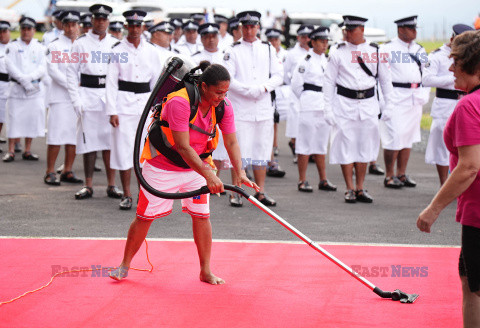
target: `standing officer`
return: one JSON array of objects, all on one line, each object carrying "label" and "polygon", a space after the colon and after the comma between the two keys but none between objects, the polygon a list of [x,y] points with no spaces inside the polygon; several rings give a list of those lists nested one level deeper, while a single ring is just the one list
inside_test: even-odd
[{"label": "standing officer", "polygon": [[[60,185],[60,181],[74,183],[81,183],[84,181],[77,178],[72,171],[76,148],[76,115],[68,92],[67,85],[66,71],[70,61],[64,58],[70,58],[72,46],[79,34],[79,27],[80,13],[76,11],[64,11],[60,17],[63,27],[63,33],[48,45],[47,56],[47,71],[52,81],[47,95],[49,108],[47,122],[47,167],[44,182],[50,185]],[[63,169],[59,181],[54,170],[55,162],[59,153],[61,145],[65,145],[65,157]]]},{"label": "standing officer", "polygon": [[[9,86],[9,78],[6,66],[5,59],[5,54],[6,48],[10,40],[10,23],[6,21],[0,21],[0,134],[5,121],[6,107],[7,94]],[[6,143],[6,139],[0,137],[0,143]],[[0,154],[2,151],[0,148]]]},{"label": "standing officer", "polygon": [[[380,47],[380,54],[388,54],[388,60],[391,70],[393,89],[392,99],[394,110],[391,119],[380,123],[380,132],[386,168],[386,176],[383,184],[388,188],[415,187],[417,183],[406,175],[406,169],[413,143],[421,141],[420,124],[422,113],[422,106],[429,100],[429,89],[422,88],[422,72],[427,60],[427,55],[423,47],[414,41],[417,34],[416,29],[417,15],[396,20],[398,37]],[[395,162],[397,163],[397,175],[394,174]]]},{"label": "standing officer", "polygon": [[53,22],[54,26],[52,30],[45,33],[44,32],[42,43],[46,46],[60,35],[63,31],[62,21],[61,18],[62,12],[61,10],[57,10],[52,13],[52,15],[54,18]]},{"label": "standing officer", "polygon": [[205,60],[210,62],[212,64],[223,64],[223,53],[219,49],[219,25],[214,23],[206,23],[199,26],[199,30],[198,31],[201,37],[202,47],[203,49],[197,52],[192,55],[192,59],[195,63],[199,64],[200,62]]},{"label": "standing officer", "polygon": [[222,51],[227,47],[233,44],[234,41],[232,36],[228,32],[228,18],[222,15],[216,14],[214,15],[215,23],[219,25],[219,44],[218,46]]},{"label": "standing officer", "polygon": [[228,20],[228,32],[232,35],[233,39],[233,42],[236,42],[242,38],[242,31],[240,27],[240,23],[238,19],[238,18],[235,17]]},{"label": "standing officer", "polygon": [[170,24],[172,25],[174,29],[173,36],[171,42],[172,47],[176,47],[181,38],[183,34],[183,23],[181,19],[175,18],[170,20]]},{"label": "standing officer", "polygon": [[[297,30],[297,42],[293,48],[289,50],[284,62],[284,83],[290,86],[293,73],[299,61],[306,57],[309,48],[308,44],[310,40],[308,36],[314,29],[314,25],[301,25]],[[299,104],[298,99],[290,90],[286,89],[285,91],[290,91],[289,96],[291,104],[287,119],[286,132],[286,136],[292,140],[288,142],[294,156],[294,164],[297,160],[295,153],[295,141],[298,135],[298,126]]]},{"label": "standing officer", "polygon": [[326,175],[326,170],[325,159],[327,151],[331,128],[335,124],[335,120],[333,112],[330,107],[327,111],[324,105],[323,89],[325,68],[327,64],[327,60],[325,53],[328,47],[328,39],[329,29],[325,27],[319,27],[309,34],[310,42],[312,47],[305,58],[299,62],[293,73],[291,85],[293,91],[300,101],[299,128],[300,132],[296,141],[296,152],[298,155],[298,167],[299,175],[298,190],[304,192],[312,192],[313,190],[306,179],[306,173],[310,154],[314,156],[320,180],[318,187],[320,190],[331,191],[336,191],[337,187],[329,182]]},{"label": "standing officer", "polygon": [[458,101],[465,93],[454,88],[454,75],[449,69],[453,63],[453,59],[449,57],[451,50],[450,45],[455,37],[466,31],[473,30],[471,26],[460,24],[453,25],[453,34],[449,43],[443,45],[429,54],[427,63],[423,73],[422,84],[426,87],[436,87],[436,95],[433,101],[431,110],[432,122],[425,157],[426,163],[436,165],[441,185],[445,182],[448,176],[449,166],[449,152],[446,147],[443,138],[443,131],[447,121],[454,109]]},{"label": "standing officer", "polygon": [[276,55],[276,50],[267,42],[262,42],[257,36],[261,14],[255,11],[245,11],[238,14],[237,17],[242,25],[242,32],[243,38],[225,51],[224,64],[229,71],[231,76],[229,95],[230,100],[235,104],[235,122],[237,129],[237,134],[243,158],[247,161],[246,165],[252,163],[255,180],[261,191],[256,193],[255,197],[266,206],[276,206],[276,201],[265,194],[265,187],[266,167],[271,155],[273,144],[273,119],[274,111],[270,94],[274,89],[282,84],[283,78],[282,64]]},{"label": "standing officer", "polygon": [[38,155],[31,154],[31,145],[33,138],[39,137],[43,137],[45,133],[45,118],[44,85],[40,83],[46,72],[45,49],[39,41],[33,38],[35,31],[36,21],[29,17],[23,17],[20,21],[20,37],[8,44],[6,51],[6,64],[8,73],[10,80],[9,93],[6,105],[8,118],[7,134],[9,146],[8,152],[3,159],[4,162],[10,162],[14,160],[14,155],[15,143],[19,142],[19,138],[25,137],[25,147],[22,156],[23,160],[38,160]]},{"label": "standing officer", "polygon": [[168,21],[164,21],[155,25],[149,29],[151,36],[150,42],[156,47],[162,59],[162,62],[167,58],[175,54],[178,54],[179,52],[177,49],[173,48],[170,41],[172,37],[173,31],[174,33],[173,27]]},{"label": "standing officer", "polygon": [[92,15],[91,13],[88,13],[81,15],[80,22],[81,27],[80,34],[84,34],[88,32],[92,27]]},{"label": "standing officer", "polygon": [[184,35],[184,42],[177,45],[177,49],[183,54],[187,56],[190,56],[199,51],[203,49],[201,42],[197,42],[199,24],[193,21],[188,21],[183,25]]},{"label": "standing officer", "polygon": [[149,41],[151,37],[151,35],[149,31],[149,29],[155,25],[154,20],[151,18],[147,19],[145,19],[143,23],[143,30],[142,37]]},{"label": "standing officer", "polygon": [[76,154],[83,154],[85,178],[85,186],[75,194],[75,199],[85,199],[93,196],[93,175],[97,151],[102,151],[103,159],[105,166],[108,180],[107,195],[112,198],[120,198],[124,195],[115,185],[115,171],[110,168],[110,139],[111,127],[105,111],[105,100],[106,94],[105,89],[106,75],[112,47],[118,41],[106,32],[109,24],[108,16],[112,11],[111,7],[99,4],[94,4],[89,9],[92,14],[92,30],[78,38],[74,43],[72,49],[72,54],[79,57],[79,61],[74,61],[67,67],[67,86],[74,109],[78,117],[77,126],[77,141]]},{"label": "standing officer", "polygon": [[123,22],[119,21],[111,21],[109,25],[109,34],[116,38],[116,39],[121,40],[123,39]]},{"label": "standing officer", "polygon": [[[140,10],[130,10],[122,13],[126,20],[128,33],[126,38],[113,46],[113,54],[108,67],[106,87],[106,112],[110,119],[110,124],[114,127],[111,131],[111,169],[119,169],[124,195],[119,205],[121,210],[129,210],[132,206],[132,196],[130,188],[131,172],[133,165],[133,158],[135,135],[140,117],[147,102],[151,91],[160,73],[158,66],[158,51],[151,43],[141,38],[142,32],[142,22],[147,13]],[[128,61],[119,60],[123,56],[127,56]]]},{"label": "standing officer", "polygon": [[[386,60],[373,60],[378,57],[378,46],[374,43],[367,43],[364,38],[364,24],[368,19],[355,16],[343,16],[346,28],[347,41],[339,44],[337,50],[330,56],[325,72],[325,79],[323,89],[325,100],[325,112],[333,111],[336,123],[332,137],[330,152],[330,164],[340,164],[347,188],[345,195],[345,201],[349,203],[361,202],[372,203],[373,199],[364,188],[363,184],[368,163],[376,158],[379,148],[379,136],[378,123],[379,105],[375,93],[376,78],[379,79],[381,87],[385,100],[385,107],[382,113],[382,119],[386,120],[390,118],[392,110],[391,99],[392,87],[391,74]],[[353,182],[353,169],[355,168],[356,186]]]}]

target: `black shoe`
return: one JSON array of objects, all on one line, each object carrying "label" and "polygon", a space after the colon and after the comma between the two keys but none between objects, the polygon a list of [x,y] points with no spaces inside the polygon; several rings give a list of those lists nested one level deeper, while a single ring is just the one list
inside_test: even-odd
[{"label": "black shoe", "polygon": [[319,187],[318,185],[319,190],[332,191],[336,191],[338,186],[334,185],[327,180],[322,180],[321,182],[320,180]]},{"label": "black shoe", "polygon": [[75,199],[79,200],[84,199],[91,198],[93,195],[93,189],[90,187],[84,186],[82,189],[75,194]]},{"label": "black shoe", "polygon": [[37,161],[39,160],[39,156],[35,154],[33,154],[30,152],[24,152],[22,155],[23,160],[33,161]]},{"label": "black shoe", "polygon": [[373,197],[370,196],[367,192],[367,190],[359,190],[355,191],[356,196],[356,200],[359,202],[368,203],[372,203],[373,201]]},{"label": "black shoe", "polygon": [[22,152],[22,148],[20,143],[15,143],[15,145],[14,152],[17,153],[18,153]]},{"label": "black shoe", "polygon": [[3,157],[3,159],[2,157],[3,162],[10,162],[14,161],[15,156],[14,153],[11,153],[7,152]]},{"label": "black shoe", "polygon": [[370,166],[369,164],[369,174],[378,175],[384,175],[385,173],[385,172],[379,165],[375,164],[371,164]]},{"label": "black shoe", "polygon": [[0,144],[5,144],[7,141],[8,140],[4,138],[0,138]]},{"label": "black shoe", "polygon": [[100,167],[96,165],[94,167],[94,172],[101,172],[102,171]]},{"label": "black shoe", "polygon": [[0,149],[0,153],[3,153],[3,151],[4,150]]},{"label": "black shoe", "polygon": [[120,210],[130,210],[132,207],[132,198],[130,197],[123,197],[119,205]]},{"label": "black shoe", "polygon": [[345,192],[345,196],[344,198],[346,203],[356,203],[356,196],[354,190],[348,190]]},{"label": "black shoe", "polygon": [[58,186],[60,185],[60,180],[58,180],[55,173],[53,172],[49,172],[51,173],[47,173],[44,177],[44,182],[49,185],[53,185]]},{"label": "black shoe", "polygon": [[73,183],[83,183],[83,180],[76,177],[74,173],[71,171],[67,172],[66,172],[60,175],[60,181],[64,182]]},{"label": "black shoe", "polygon": [[64,168],[64,164],[60,165],[56,170],[57,174],[61,174],[63,172]]},{"label": "black shoe", "polygon": [[241,207],[243,206],[243,202],[241,196],[239,194],[235,193],[236,194],[232,194],[229,196],[229,200],[230,206],[235,207]]},{"label": "black shoe", "polygon": [[395,176],[393,177],[386,177],[384,180],[384,186],[387,188],[398,189],[402,188],[404,184],[396,177]]},{"label": "black shoe", "polygon": [[405,187],[416,187],[417,183],[412,179],[409,176],[405,175],[401,175],[397,177],[400,182],[402,182]]},{"label": "black shoe", "polygon": [[293,156],[295,156],[295,144],[291,139],[288,143],[289,146],[292,152]]},{"label": "black shoe", "polygon": [[257,192],[254,196],[256,199],[260,201],[263,205],[272,207],[276,206],[276,201],[264,193]]},{"label": "black shoe", "polygon": [[118,187],[114,186],[108,186],[106,191],[108,196],[108,197],[117,199],[121,199],[123,197],[123,193]]},{"label": "black shoe", "polygon": [[315,163],[315,155],[310,155],[309,158],[308,162],[311,163]]},{"label": "black shoe", "polygon": [[302,192],[313,192],[313,187],[309,185],[308,181],[300,181],[298,184],[298,190]]},{"label": "black shoe", "polygon": [[266,175],[270,177],[276,177],[280,178],[285,176],[286,172],[279,167],[278,163],[274,162],[273,161],[273,165],[269,165],[267,170]]}]

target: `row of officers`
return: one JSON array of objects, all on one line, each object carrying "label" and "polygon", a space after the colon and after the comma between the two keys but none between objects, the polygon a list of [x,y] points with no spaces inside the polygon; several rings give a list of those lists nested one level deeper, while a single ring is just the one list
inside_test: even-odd
[{"label": "row of officers", "polygon": [[[330,139],[330,164],[341,164],[346,185],[345,202],[374,202],[363,186],[368,163],[376,161],[382,139],[386,169],[385,188],[413,187],[416,183],[405,174],[412,144],[420,140],[420,121],[423,106],[428,100],[429,87],[438,87],[432,110],[433,121],[426,162],[436,164],[442,183],[448,173],[448,155],[440,135],[446,120],[462,93],[453,89],[453,74],[447,70],[451,64],[448,43],[427,57],[424,49],[415,42],[417,16],[397,20],[398,37],[381,46],[366,42],[363,35],[366,18],[344,15],[345,41],[332,47],[327,58],[328,28],[304,25],[299,28],[296,46],[286,53],[279,44],[280,31],[270,28],[266,33],[269,43],[258,39],[260,13],[253,11],[241,12],[234,21],[219,17],[219,24],[201,24],[193,20],[186,22],[162,22],[150,27],[148,37],[144,32],[143,23],[146,13],[138,10],[125,12],[127,37],[121,41],[108,34],[110,7],[99,4],[90,7],[92,29],[78,37],[80,17],[79,12],[65,11],[58,18],[64,29],[45,49],[33,36],[36,21],[27,17],[21,18],[21,37],[8,43],[8,23],[0,22],[0,41],[5,54],[0,62],[1,82],[3,101],[0,110],[0,122],[4,121],[6,107],[9,148],[3,159],[7,163],[15,159],[14,146],[18,138],[25,138],[24,160],[38,160],[37,156],[31,152],[31,139],[44,135],[45,97],[49,108],[47,123],[47,168],[44,180],[46,184],[59,185],[60,181],[82,183],[71,170],[76,153],[83,155],[85,186],[74,195],[78,200],[92,197],[96,153],[101,151],[107,173],[109,197],[121,198],[120,209],[130,209],[132,205],[130,182],[134,136],[141,112],[167,58],[176,53],[188,54],[197,63],[203,60],[224,65],[231,74],[231,83],[228,97],[234,106],[237,135],[245,164],[251,164],[260,192],[255,196],[267,206],[275,206],[276,201],[265,193],[265,175],[281,172],[272,159],[275,132],[274,113],[276,108],[281,119],[287,119],[287,136],[291,138],[290,145],[298,156],[299,190],[309,192],[314,190],[305,178],[309,156],[314,155],[319,175],[319,189],[333,191],[337,188],[327,180],[325,159]],[[55,173],[55,162],[61,145],[65,145],[64,167],[59,179]],[[232,35],[232,44],[220,50],[221,30],[227,28]],[[217,166],[228,167],[226,152],[220,148],[214,154]],[[116,170],[120,170],[123,192],[114,185]],[[455,25],[452,38],[466,30],[468,25]],[[231,194],[229,198],[231,206],[242,206],[241,199]],[[176,41],[175,32],[181,23],[183,32]]]}]

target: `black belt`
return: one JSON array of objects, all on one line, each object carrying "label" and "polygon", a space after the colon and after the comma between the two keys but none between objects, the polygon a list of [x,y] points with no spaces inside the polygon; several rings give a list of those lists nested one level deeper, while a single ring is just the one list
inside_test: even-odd
[{"label": "black belt", "polygon": [[5,73],[0,73],[0,81],[8,82],[10,79],[9,80],[9,75]]},{"label": "black belt", "polygon": [[308,83],[304,83],[303,86],[303,90],[306,91],[308,90],[318,92],[322,92],[322,88],[323,87]]},{"label": "black belt", "polygon": [[80,86],[90,88],[105,88],[106,76],[107,75],[97,75],[81,74],[80,79]]},{"label": "black belt", "polygon": [[338,94],[351,99],[367,99],[373,97],[375,93],[375,88],[373,87],[369,89],[363,90],[353,90],[337,85],[337,94]]},{"label": "black belt", "polygon": [[132,82],[120,80],[118,80],[118,86],[119,90],[124,91],[133,92],[138,94],[139,93],[146,93],[150,92],[150,83],[148,82]]},{"label": "black belt", "polygon": [[405,88],[409,89],[413,88],[413,89],[421,87],[422,84],[420,83],[406,83],[392,82],[393,87]]},{"label": "black belt", "polygon": [[436,97],[441,98],[452,99],[456,100],[458,99],[462,96],[466,94],[465,92],[457,90],[451,90],[447,89],[437,88],[436,91]]}]

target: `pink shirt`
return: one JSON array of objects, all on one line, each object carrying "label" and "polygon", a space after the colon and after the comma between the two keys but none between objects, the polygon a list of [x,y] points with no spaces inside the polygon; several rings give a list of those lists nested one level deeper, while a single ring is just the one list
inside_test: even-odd
[{"label": "pink shirt", "polygon": [[[450,169],[452,172],[458,163],[458,147],[480,144],[480,90],[478,89],[464,97],[459,101],[446,124],[444,132],[444,140],[447,148],[450,152]],[[476,177],[472,184],[457,198],[457,204],[456,221],[464,225],[480,228],[480,175],[478,172]]]},{"label": "pink shirt", "polygon": [[[162,115],[169,124],[170,130],[179,132],[189,131],[190,141],[190,145],[199,155],[206,151],[206,146],[209,136],[194,130],[190,129],[189,125],[190,111],[190,105],[188,101],[181,97],[173,97],[167,102],[162,110]],[[236,132],[235,128],[234,119],[233,108],[229,100],[225,98],[226,103],[225,108],[225,112],[219,127],[223,134],[228,134]],[[191,171],[191,168],[187,168],[178,167],[164,156],[161,154],[150,160],[148,160],[149,164],[161,169],[171,171]],[[204,118],[199,110],[194,125],[208,132],[213,131],[212,120],[212,111],[210,110]]]}]

